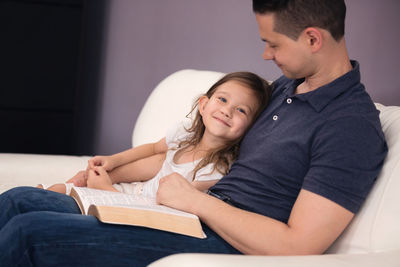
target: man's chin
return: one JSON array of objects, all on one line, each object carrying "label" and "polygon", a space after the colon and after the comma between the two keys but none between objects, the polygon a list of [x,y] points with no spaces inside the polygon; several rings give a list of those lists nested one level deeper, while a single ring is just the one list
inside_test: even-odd
[{"label": "man's chin", "polygon": [[281,68],[281,70],[284,76],[289,79],[296,79],[296,76],[292,73],[288,72]]},{"label": "man's chin", "polygon": [[281,68],[281,70],[284,76],[289,79],[299,79],[304,77],[300,77],[302,76],[295,73],[286,71],[286,70]]}]

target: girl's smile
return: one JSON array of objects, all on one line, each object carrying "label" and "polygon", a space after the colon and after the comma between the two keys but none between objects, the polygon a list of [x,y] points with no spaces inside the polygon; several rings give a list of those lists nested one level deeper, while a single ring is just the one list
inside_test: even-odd
[{"label": "girl's smile", "polygon": [[203,96],[199,101],[199,110],[203,120],[205,127],[204,137],[219,145],[239,138],[243,135],[252,122],[259,103],[252,89],[237,81],[232,80],[221,84],[210,98]]},{"label": "girl's smile", "polygon": [[213,116],[214,119],[220,122],[224,125],[228,127],[231,127],[230,123],[229,123],[225,120],[216,116]]}]

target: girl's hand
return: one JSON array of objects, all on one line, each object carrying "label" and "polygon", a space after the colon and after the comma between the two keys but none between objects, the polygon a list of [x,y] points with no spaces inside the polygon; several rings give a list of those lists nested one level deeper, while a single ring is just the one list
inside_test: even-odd
[{"label": "girl's hand", "polygon": [[75,185],[73,186],[82,187],[86,187],[87,185],[87,171],[80,171],[73,177],[67,181],[65,182],[68,183],[72,183]]},{"label": "girl's hand", "polygon": [[192,213],[194,213],[192,203],[195,203],[196,196],[203,193],[198,190],[190,183],[178,173],[173,173],[160,179],[159,186],[156,197],[157,203],[165,205],[173,208]]},{"label": "girl's hand", "polygon": [[87,185],[87,187],[92,188],[110,191],[118,191],[112,186],[112,182],[107,172],[103,167],[99,166],[95,167],[95,168],[88,170]]},{"label": "girl's hand", "polygon": [[88,161],[88,166],[87,170],[92,169],[93,169],[98,166],[99,166],[103,167],[106,171],[110,171],[114,169],[116,167],[113,159],[112,156],[95,156]]}]

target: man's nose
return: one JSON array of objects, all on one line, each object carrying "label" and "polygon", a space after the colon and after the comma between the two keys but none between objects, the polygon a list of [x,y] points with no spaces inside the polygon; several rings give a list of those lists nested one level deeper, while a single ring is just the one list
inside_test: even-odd
[{"label": "man's nose", "polygon": [[271,60],[275,57],[274,56],[272,52],[272,49],[267,45],[266,44],[264,51],[262,55],[262,58],[265,60]]}]

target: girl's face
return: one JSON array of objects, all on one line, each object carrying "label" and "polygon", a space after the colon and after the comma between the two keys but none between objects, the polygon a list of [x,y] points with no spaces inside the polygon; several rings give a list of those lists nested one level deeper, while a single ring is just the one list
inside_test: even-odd
[{"label": "girl's face", "polygon": [[233,80],[220,84],[210,99],[206,96],[201,97],[199,101],[199,111],[202,117],[205,127],[205,132],[203,137],[211,138],[216,141],[225,143],[240,138],[245,132],[252,122],[258,108],[258,101],[255,94],[252,89],[250,89],[239,82]]}]

